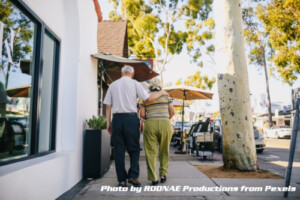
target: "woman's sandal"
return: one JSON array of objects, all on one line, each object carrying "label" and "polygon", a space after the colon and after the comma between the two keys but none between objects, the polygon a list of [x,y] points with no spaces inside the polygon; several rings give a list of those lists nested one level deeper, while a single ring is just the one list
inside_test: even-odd
[{"label": "woman's sandal", "polygon": [[166,182],[167,177],[165,176],[160,176],[161,182],[162,183]]}]

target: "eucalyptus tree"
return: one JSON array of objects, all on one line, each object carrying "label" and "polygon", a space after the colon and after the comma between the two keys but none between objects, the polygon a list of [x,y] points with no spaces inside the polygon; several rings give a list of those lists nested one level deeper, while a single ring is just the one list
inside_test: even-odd
[{"label": "eucalyptus tree", "polygon": [[257,169],[257,158],[253,130],[251,109],[250,94],[244,40],[241,1],[239,0],[219,0],[215,2],[214,7],[216,27],[216,44],[215,42],[216,53],[215,51],[217,68],[221,70],[218,76],[218,85],[220,109],[221,118],[223,130],[223,159],[225,168],[236,169],[243,171],[253,171]]},{"label": "eucalyptus tree", "polygon": [[250,64],[254,64],[259,70],[263,69],[265,76],[266,87],[267,101],[268,113],[269,127],[273,126],[272,118],[271,101],[269,85],[269,76],[272,72],[272,64],[270,60],[274,51],[269,42],[269,33],[265,29],[263,25],[259,20],[256,15],[258,5],[254,3],[255,4],[248,4],[243,10],[243,19],[245,27],[244,32],[245,39],[249,47],[249,51],[248,55]]}]

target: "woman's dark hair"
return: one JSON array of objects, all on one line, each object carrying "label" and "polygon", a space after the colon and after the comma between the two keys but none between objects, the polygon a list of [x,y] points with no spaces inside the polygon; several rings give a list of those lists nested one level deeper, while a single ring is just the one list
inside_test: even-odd
[{"label": "woman's dark hair", "polygon": [[161,89],[154,88],[151,86],[150,85],[149,90],[152,92],[160,91]]}]

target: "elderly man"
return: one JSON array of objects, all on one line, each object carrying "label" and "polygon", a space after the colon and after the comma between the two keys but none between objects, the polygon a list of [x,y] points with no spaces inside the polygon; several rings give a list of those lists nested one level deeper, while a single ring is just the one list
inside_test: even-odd
[{"label": "elderly man", "polygon": [[[119,182],[119,186],[123,187],[127,187],[126,179],[134,186],[142,186],[138,179],[139,175],[139,161],[140,149],[139,140],[140,136],[139,129],[140,124],[137,114],[137,105],[138,101],[137,98],[147,102],[158,98],[161,96],[168,96],[167,92],[162,90],[162,91],[150,94],[144,89],[140,83],[132,79],[134,75],[134,70],[132,66],[125,65],[122,69],[122,77],[111,84],[105,97],[104,102],[106,105],[106,110],[108,126],[108,131],[112,136],[112,142],[115,152],[115,164],[117,176]],[[125,168],[125,153],[126,149],[130,157],[130,167],[128,173]],[[112,110],[113,114],[112,127],[111,125],[111,108]]]}]

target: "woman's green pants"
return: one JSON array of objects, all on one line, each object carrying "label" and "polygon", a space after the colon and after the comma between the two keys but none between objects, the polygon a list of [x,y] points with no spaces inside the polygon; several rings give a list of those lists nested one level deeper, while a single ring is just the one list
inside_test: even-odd
[{"label": "woman's green pants", "polygon": [[169,161],[169,148],[173,131],[172,126],[169,120],[161,120],[147,119],[144,126],[144,146],[146,157],[147,166],[148,174],[148,180],[153,181],[157,181],[158,177],[156,173],[156,167],[157,153],[159,156],[160,165],[159,172],[160,176],[166,176],[168,171]]}]

